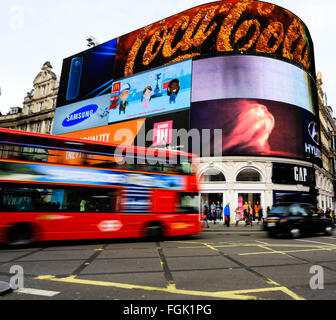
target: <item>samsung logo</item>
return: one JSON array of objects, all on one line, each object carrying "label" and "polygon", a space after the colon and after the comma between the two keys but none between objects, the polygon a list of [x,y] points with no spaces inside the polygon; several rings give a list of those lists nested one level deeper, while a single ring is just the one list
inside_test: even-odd
[{"label": "samsung logo", "polygon": [[73,126],[84,121],[88,119],[98,110],[98,106],[96,104],[92,104],[92,105],[85,106],[75,111],[70,114],[64,119],[62,123],[63,127],[68,127]]}]

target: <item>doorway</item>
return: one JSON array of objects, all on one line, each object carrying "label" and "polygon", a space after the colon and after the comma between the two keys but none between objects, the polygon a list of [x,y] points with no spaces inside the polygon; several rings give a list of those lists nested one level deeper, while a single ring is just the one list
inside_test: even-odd
[{"label": "doorway", "polygon": [[[210,205],[213,204],[217,205],[219,203],[222,207],[221,218],[220,220],[223,221],[223,208],[224,198],[224,194],[219,192],[211,192],[209,193],[201,193],[200,202],[200,212],[203,212],[204,210],[204,205],[206,202],[206,200],[210,207]],[[218,222],[219,219],[217,219]]]},{"label": "doorway", "polygon": [[259,193],[238,192],[238,206],[241,212],[243,212],[243,204],[246,202],[251,204],[253,211],[253,217],[254,221],[256,219],[254,209],[255,205],[259,204],[262,211],[263,206],[262,203],[262,195],[263,194]]}]

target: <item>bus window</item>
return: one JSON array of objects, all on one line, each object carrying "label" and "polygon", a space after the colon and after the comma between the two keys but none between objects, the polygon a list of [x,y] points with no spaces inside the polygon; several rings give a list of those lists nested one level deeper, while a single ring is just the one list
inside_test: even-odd
[{"label": "bus window", "polygon": [[198,213],[199,199],[199,194],[197,193],[181,193],[180,196],[180,205],[178,209],[178,212],[183,213]]},{"label": "bus window", "polygon": [[96,189],[76,187],[63,189],[61,188],[41,188],[33,185],[29,187],[12,186],[0,187],[0,212],[15,212],[13,211],[21,212],[106,212],[104,213],[114,212],[118,209],[116,195],[116,191],[110,188],[106,189],[102,188]]}]

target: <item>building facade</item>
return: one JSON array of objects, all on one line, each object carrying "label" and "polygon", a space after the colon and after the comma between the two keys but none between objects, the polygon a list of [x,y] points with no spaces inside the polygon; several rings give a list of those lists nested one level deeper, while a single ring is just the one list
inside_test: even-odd
[{"label": "building facade", "polygon": [[332,107],[328,105],[327,96],[322,87],[323,84],[322,73],[318,71],[317,76],[317,87],[319,111],[321,142],[322,166],[316,169],[316,180],[318,191],[319,189],[318,202],[319,206],[324,210],[329,207],[335,209],[335,193],[334,186],[336,170],[335,169],[335,153],[334,136],[336,129],[335,120],[333,117],[333,112]]},{"label": "building facade", "polygon": [[10,112],[6,115],[0,116],[0,127],[26,131],[50,134],[52,131],[54,115],[59,84],[56,75],[52,70],[51,62],[45,62],[42,67],[41,70],[35,78],[33,82],[33,89],[28,93],[24,99],[23,106],[11,108]]}]

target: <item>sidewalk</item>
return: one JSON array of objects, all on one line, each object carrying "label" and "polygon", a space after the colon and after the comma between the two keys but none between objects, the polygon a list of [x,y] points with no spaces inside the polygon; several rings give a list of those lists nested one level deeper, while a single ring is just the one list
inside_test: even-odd
[{"label": "sidewalk", "polygon": [[204,224],[205,228],[204,227],[204,232],[260,232],[264,231],[263,228],[263,224],[261,223],[257,224],[257,222],[253,222],[252,228],[251,226],[247,226],[246,227],[245,222],[240,222],[238,226],[236,228],[235,223],[234,223],[229,226],[231,227],[227,227],[223,222],[217,222],[215,225],[212,221],[210,222],[209,223],[209,228],[206,227],[206,224]]}]

